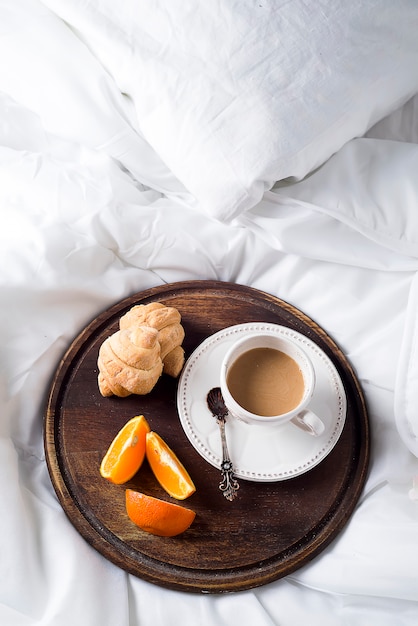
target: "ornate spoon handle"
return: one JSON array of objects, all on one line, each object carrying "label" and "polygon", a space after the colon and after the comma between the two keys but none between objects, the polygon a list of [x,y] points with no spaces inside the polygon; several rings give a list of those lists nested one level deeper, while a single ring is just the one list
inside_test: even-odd
[{"label": "ornate spoon handle", "polygon": [[237,493],[236,493],[239,488],[239,484],[234,475],[233,466],[228,453],[225,431],[225,418],[217,418],[220,428],[222,447],[222,457],[221,470],[223,478],[219,485],[219,489],[223,492],[224,497],[231,502],[236,497]]},{"label": "ornate spoon handle", "polygon": [[225,430],[225,423],[228,410],[225,405],[220,388],[212,388],[207,395],[207,404],[214,417],[215,417],[220,428],[222,449],[222,461],[221,465],[222,479],[219,485],[219,489],[223,492],[224,497],[231,502],[236,497],[239,484],[234,475],[233,465],[230,459],[227,444]]}]

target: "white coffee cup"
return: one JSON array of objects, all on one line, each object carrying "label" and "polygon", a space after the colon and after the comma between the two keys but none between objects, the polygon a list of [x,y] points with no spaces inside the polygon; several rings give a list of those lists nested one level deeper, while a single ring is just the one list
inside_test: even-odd
[{"label": "white coffee cup", "polygon": [[[267,426],[284,424],[290,421],[301,429],[317,437],[324,432],[324,422],[312,411],[308,407],[315,389],[315,370],[309,357],[296,340],[282,335],[259,332],[251,334],[235,342],[227,352],[222,362],[220,376],[220,385],[225,403],[231,415],[247,423]],[[269,403],[273,395],[272,404],[266,414],[266,399]]]}]

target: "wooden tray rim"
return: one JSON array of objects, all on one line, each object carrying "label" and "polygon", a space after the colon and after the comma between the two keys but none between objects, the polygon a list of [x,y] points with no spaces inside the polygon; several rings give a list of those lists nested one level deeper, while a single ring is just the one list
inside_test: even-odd
[{"label": "wooden tray rim", "polygon": [[[281,299],[254,288],[236,283],[208,280],[192,280],[166,284],[135,293],[122,299],[100,313],[76,336],[61,358],[51,382],[44,419],[44,443],[47,465],[51,480],[59,501],[70,521],[91,546],[109,560],[126,571],[151,583],[181,591],[218,593],[241,591],[269,583],[296,570],[307,562],[304,552],[304,544],[309,544],[309,561],[322,552],[343,528],[351,515],[359,498],[368,473],[370,447],[369,426],[366,403],[359,383],[351,365],[341,350],[329,335],[305,313]],[[262,569],[255,567],[243,571],[239,568],[226,568],[221,571],[212,572],[205,570],[181,568],[180,577],[177,567],[145,555],[127,545],[109,530],[105,528],[97,528],[97,520],[94,515],[87,515],[78,504],[68,486],[68,478],[65,467],[61,466],[51,441],[51,427],[56,438],[56,425],[51,407],[57,403],[60,391],[56,384],[64,370],[68,371],[92,333],[99,334],[103,328],[108,326],[135,302],[142,303],[157,298],[172,297],[178,292],[203,290],[222,293],[226,291],[238,296],[244,294],[256,302],[260,299],[274,309],[281,308],[302,322],[311,325],[327,346],[330,358],[337,365],[342,363],[356,391],[357,400],[362,408],[362,428],[365,442],[356,468],[357,480],[351,487],[350,503],[343,513],[338,512],[341,502],[335,501],[333,509],[328,514],[337,520],[332,533],[324,537],[319,531],[314,536],[306,538],[301,546],[293,548],[293,558],[290,566],[284,562],[278,562],[276,557],[264,562]],[[125,547],[123,556],[114,551],[113,546],[119,544]],[[328,520],[324,519],[322,526],[326,526]]]}]

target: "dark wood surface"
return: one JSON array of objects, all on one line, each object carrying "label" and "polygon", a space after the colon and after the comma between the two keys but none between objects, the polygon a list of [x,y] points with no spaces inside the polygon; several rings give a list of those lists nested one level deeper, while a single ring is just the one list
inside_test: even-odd
[{"label": "dark wood surface", "polygon": [[[338,534],[352,514],[366,478],[369,456],[369,424],[363,395],[350,364],[331,338],[311,319],[287,303],[263,292],[239,285],[212,281],[188,281],[150,289],[127,298],[101,314],[74,340],[59,365],[52,383],[45,415],[44,430],[46,458],[51,479],[62,507],[75,527],[88,542],[105,557],[123,569],[148,581],[173,589],[194,592],[220,592],[244,590],[265,584],[288,574],[319,555]],[[208,336],[228,326],[249,321],[266,321],[291,327],[315,341],[333,361],[343,382],[347,397],[347,419],[340,439],[329,455],[316,467],[302,476],[281,482],[257,483],[241,480],[239,495],[233,502],[226,501],[218,489],[219,471],[202,459],[189,442],[181,427],[176,408],[177,381],[163,375],[150,395],[124,398],[103,398],[98,391],[96,361],[99,347],[106,337],[117,330],[119,318],[135,304],[144,304],[157,301],[179,308],[186,334],[184,344],[187,357]],[[196,519],[188,531],[175,538],[161,538],[142,532],[127,518],[124,499],[127,486],[164,499],[171,500],[157,483],[146,463],[127,485],[115,486],[101,478],[98,466],[115,434],[130,417],[143,413],[149,423],[172,447],[189,471],[198,490],[182,504],[197,511]]]}]

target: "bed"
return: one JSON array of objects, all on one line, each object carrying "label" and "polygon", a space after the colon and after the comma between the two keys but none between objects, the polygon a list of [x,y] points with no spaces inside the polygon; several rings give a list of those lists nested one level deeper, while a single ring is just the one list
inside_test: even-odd
[{"label": "bed", "polygon": [[[158,2],[58,0],[1,0],[0,5],[0,67],[1,337],[0,386],[1,410],[0,623],[9,626],[125,625],[194,624],[214,625],[246,624],[290,626],[294,624],[412,626],[418,618],[418,79],[418,7],[415,0],[325,1]],[[239,290],[256,303],[266,298],[307,320],[327,336],[350,369],[364,405],[363,473],[345,520],[316,554],[265,582],[234,589],[187,589],[132,573],[91,544],[69,516],[54,486],[45,449],[45,417],[49,394],[60,363],[78,336],[125,303],[139,302],[147,294],[170,294],[177,286]]]}]

